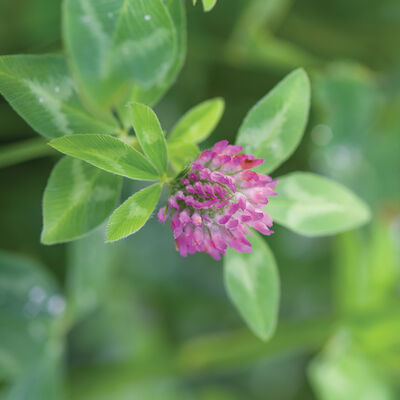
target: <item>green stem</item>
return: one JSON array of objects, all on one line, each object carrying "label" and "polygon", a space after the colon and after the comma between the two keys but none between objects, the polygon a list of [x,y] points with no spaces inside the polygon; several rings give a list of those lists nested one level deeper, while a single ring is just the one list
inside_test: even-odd
[{"label": "green stem", "polygon": [[35,138],[15,143],[4,147],[0,149],[0,168],[9,166],[17,164],[26,161],[46,156],[51,154],[55,154],[55,152],[51,147],[47,145],[47,140],[44,138]]},{"label": "green stem", "polygon": [[283,352],[287,353],[301,351],[315,352],[321,348],[333,330],[334,321],[330,319],[320,319],[292,323],[282,323],[271,340],[267,342],[261,341],[248,331],[231,332],[215,335],[210,335],[189,341],[168,357],[154,360],[147,360],[144,364],[139,361],[77,369],[70,376],[71,399],[76,400],[89,398],[96,393],[103,393],[115,389],[122,390],[130,387],[135,382],[152,379],[178,376],[182,377],[220,370],[251,363],[263,358]]}]

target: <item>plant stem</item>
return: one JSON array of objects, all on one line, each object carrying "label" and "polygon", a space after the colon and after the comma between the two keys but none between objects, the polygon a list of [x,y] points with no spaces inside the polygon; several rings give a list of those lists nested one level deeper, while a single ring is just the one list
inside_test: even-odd
[{"label": "plant stem", "polygon": [[51,154],[55,154],[55,152],[51,147],[47,145],[47,140],[44,138],[35,138],[15,143],[6,146],[0,149],[0,168],[9,166],[17,164],[26,161],[46,156]]}]

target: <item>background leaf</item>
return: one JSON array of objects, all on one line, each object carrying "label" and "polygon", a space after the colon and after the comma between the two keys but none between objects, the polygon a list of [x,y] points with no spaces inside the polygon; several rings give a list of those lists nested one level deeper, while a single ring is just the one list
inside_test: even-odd
[{"label": "background leaf", "polygon": [[62,358],[62,347],[55,341],[46,351],[38,361],[28,369],[26,373],[13,385],[7,390],[3,400],[20,400],[24,399],[35,400],[65,400],[63,369],[61,364]]},{"label": "background leaf", "polygon": [[264,158],[266,162],[257,168],[258,172],[267,173],[275,169],[291,155],[297,147],[302,137],[307,121],[310,102],[310,87],[309,80],[304,70],[298,69],[287,76],[279,83],[248,112],[239,130],[236,142],[244,147],[244,151],[254,155],[258,158]]},{"label": "background leaf", "polygon": [[139,191],[127,199],[111,216],[107,226],[107,241],[115,241],[134,233],[140,229],[148,219],[158,203],[161,193],[162,186],[159,184],[155,184]]},{"label": "background leaf", "polygon": [[149,107],[143,104],[135,103],[131,105],[133,126],[141,147],[148,158],[157,169],[161,175],[166,172],[168,164],[168,152],[165,137],[160,124],[156,115]]},{"label": "background leaf", "polygon": [[0,57],[0,92],[24,119],[38,132],[46,137],[53,138],[74,133],[112,133],[117,131],[118,127],[115,120],[110,117],[92,116],[85,110],[77,95],[74,83],[69,74],[65,60],[61,55],[17,55]]},{"label": "background leaf", "polygon": [[315,174],[302,172],[296,172],[279,178],[276,190],[278,196],[270,199],[270,203],[266,206],[266,210],[274,219],[278,223],[298,233],[309,236],[328,235],[356,228],[366,223],[370,218],[370,212],[368,206],[360,199],[345,187],[338,183],[331,180]]},{"label": "background leaf", "polygon": [[349,331],[341,330],[334,337],[327,347],[325,351],[312,361],[309,368],[309,374],[311,382],[320,400],[341,400],[345,399],[360,400],[372,399],[389,400],[393,400],[397,397],[390,387],[383,374],[376,365],[357,350],[352,342],[354,340]]},{"label": "background leaf", "polygon": [[199,143],[206,139],[213,131],[221,118],[224,110],[224,100],[220,98],[215,98],[217,99],[208,100],[201,103],[187,112],[177,123],[174,127],[168,139],[169,143],[178,142]]},{"label": "background leaf", "polygon": [[59,151],[70,156],[78,158],[106,171],[133,179],[144,180],[157,180],[157,172],[153,166],[142,154],[119,139],[106,135],[73,135],[56,139],[50,142],[50,145]]},{"label": "background leaf", "polygon": [[68,251],[67,297],[68,299],[69,313],[74,321],[79,320],[89,313],[95,310],[99,302],[104,300],[107,294],[110,283],[110,278],[115,267],[116,251],[115,247],[104,243],[105,239],[105,232],[104,225],[87,236],[70,244]]},{"label": "background leaf", "polygon": [[64,32],[68,54],[78,81],[93,102],[102,106],[109,106],[120,103],[127,97],[135,82],[148,87],[166,76],[173,61],[177,44],[176,32],[170,16],[166,7],[161,0],[118,0],[110,2],[100,2],[96,0],[66,0],[64,10]]},{"label": "background leaf", "polygon": [[55,280],[47,273],[42,265],[30,259],[0,251],[0,341],[0,379],[14,379],[23,375],[29,368],[34,366],[36,362],[46,350],[48,340],[51,338],[55,318],[63,311],[64,300],[60,295]]},{"label": "background leaf", "polygon": [[106,172],[77,159],[66,157],[58,162],[52,172],[45,190],[43,200],[43,230],[41,239],[43,243],[48,244],[63,242],[75,239],[89,232],[99,225],[109,216],[116,205],[120,192],[122,178]]},{"label": "background leaf", "polygon": [[259,337],[264,340],[268,339],[272,335],[276,325],[279,303],[279,278],[274,256],[264,240],[257,233],[250,240],[252,244],[252,252],[247,254],[239,253],[230,249],[224,259],[224,277],[226,289],[230,298],[252,331]]}]

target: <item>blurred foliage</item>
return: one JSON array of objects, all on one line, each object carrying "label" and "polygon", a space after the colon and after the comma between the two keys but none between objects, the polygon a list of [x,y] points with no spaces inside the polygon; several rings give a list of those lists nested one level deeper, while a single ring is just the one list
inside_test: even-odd
[{"label": "blurred foliage", "polygon": [[[313,107],[305,139],[290,161],[278,169],[277,175],[299,169],[317,171],[350,187],[370,204],[375,214],[371,226],[332,238],[307,239],[279,227],[268,241],[275,253],[282,281],[282,296],[278,330],[270,342],[262,343],[245,330],[224,293],[221,265],[200,254],[183,260],[175,251],[167,228],[153,220],[133,238],[118,244],[103,245],[104,233],[101,229],[71,245],[48,247],[39,245],[41,194],[56,156],[38,159],[0,170],[3,191],[0,199],[1,217],[0,292],[0,396],[1,400],[38,399],[176,399],[223,400],[227,399],[332,400],[397,399],[400,395],[400,316],[399,305],[400,203],[400,54],[395,39],[400,33],[400,3],[396,0],[337,0],[326,2],[315,0],[219,0],[210,14],[188,4],[188,57],[177,83],[157,106],[157,112],[167,130],[191,107],[210,97],[224,96],[227,108],[214,139],[233,139],[247,110],[289,71],[302,66],[312,75]],[[35,53],[60,49],[60,0],[0,0],[0,54]],[[4,101],[0,99],[0,144],[7,145],[33,137],[34,133]],[[124,199],[140,186],[129,182],[123,189]]]}]

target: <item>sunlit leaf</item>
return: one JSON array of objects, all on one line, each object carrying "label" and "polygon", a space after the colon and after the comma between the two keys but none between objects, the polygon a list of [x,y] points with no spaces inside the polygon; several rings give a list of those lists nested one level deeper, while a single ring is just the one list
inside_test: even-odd
[{"label": "sunlit leaf", "polygon": [[199,149],[197,145],[192,143],[178,142],[168,143],[169,158],[172,165],[176,171],[181,171],[185,166],[187,164],[195,160],[199,153]]},{"label": "sunlit leaf", "polygon": [[240,128],[236,142],[244,147],[245,152],[252,154],[259,158],[263,158],[267,161],[257,168],[259,172],[267,173],[273,170],[283,163],[295,150],[299,144],[305,128],[308,116],[310,101],[310,86],[308,77],[304,70],[299,69],[293,72],[286,77],[249,111]]},{"label": "sunlit leaf", "polygon": [[159,184],[155,184],[139,191],[127,199],[111,216],[107,228],[107,241],[115,241],[126,237],[138,231],[146,222],[154,210],[160,197],[162,186]]},{"label": "sunlit leaf", "polygon": [[230,249],[224,259],[224,270],[225,286],[232,301],[252,331],[259,337],[264,340],[268,339],[273,333],[276,326],[279,303],[279,278],[275,260],[271,251],[264,240],[256,233],[250,240],[252,244],[252,252],[248,254],[240,253]]},{"label": "sunlit leaf", "polygon": [[135,83],[148,87],[165,78],[172,64],[177,45],[176,31],[166,6],[161,0],[121,0],[109,1],[87,0],[66,0],[64,10],[64,31],[68,55],[70,56],[73,69],[78,81],[92,101],[103,106],[109,106],[119,102],[127,96]]},{"label": "sunlit leaf", "polygon": [[144,153],[161,174],[166,172],[168,164],[168,152],[165,137],[157,117],[153,111],[147,105],[136,103],[131,104],[133,126],[137,137]]},{"label": "sunlit leaf", "polygon": [[206,139],[210,135],[217,125],[224,111],[224,100],[220,98],[215,98],[217,99],[208,100],[199,104],[187,112],[177,123],[174,127],[168,139],[169,142],[178,142],[199,143]]},{"label": "sunlit leaf", "polygon": [[73,81],[68,72],[67,65],[63,57],[59,55],[17,55],[0,57],[0,91],[20,115],[37,131],[46,137],[53,138],[74,133],[112,133],[117,131],[118,127],[115,120],[110,117],[103,122],[100,116],[93,117],[85,110],[77,95]]},{"label": "sunlit leaf", "polygon": [[302,172],[297,172],[278,178],[278,184],[276,188],[278,195],[270,199],[270,203],[266,206],[266,210],[274,219],[278,223],[298,233],[309,236],[328,235],[356,228],[366,223],[370,218],[370,212],[368,206],[348,189],[340,184],[331,180],[315,174]]},{"label": "sunlit leaf", "polygon": [[43,230],[41,239],[42,243],[51,244],[73,240],[89,232],[101,224],[111,213],[115,207],[119,196],[121,185],[121,177],[108,173],[81,160],[65,157],[58,162],[51,174],[44,193],[43,202]]},{"label": "sunlit leaf", "polygon": [[217,1],[218,0],[202,0],[203,4],[204,11],[210,11],[216,5]]},{"label": "sunlit leaf", "polygon": [[156,170],[152,164],[140,153],[132,147],[118,139],[108,135],[72,135],[59,138],[52,141],[49,144],[59,151],[67,155],[78,158],[106,171],[133,179],[142,180],[156,180],[158,175]]}]

